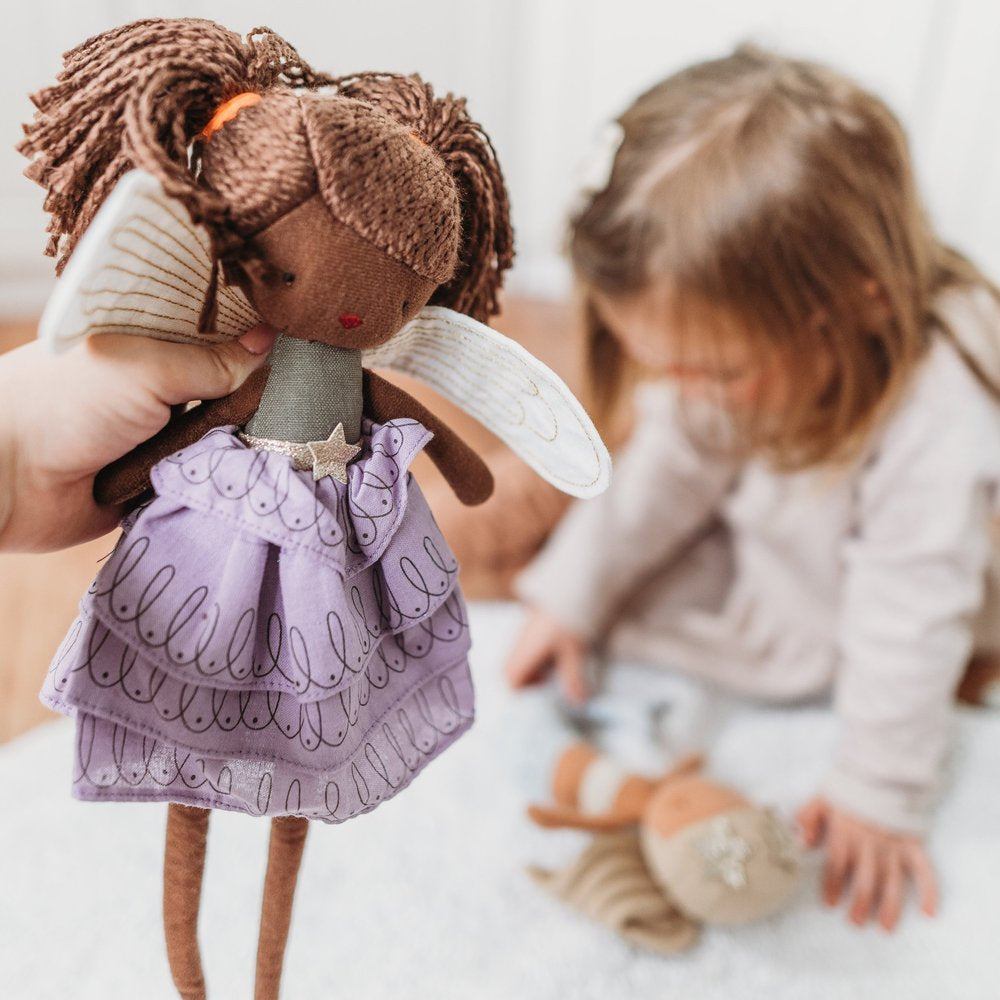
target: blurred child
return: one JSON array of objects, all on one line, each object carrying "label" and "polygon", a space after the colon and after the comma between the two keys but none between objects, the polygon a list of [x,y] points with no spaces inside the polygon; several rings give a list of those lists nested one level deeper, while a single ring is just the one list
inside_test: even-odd
[{"label": "blurred child", "polygon": [[1000,646],[1000,611],[993,587],[991,530],[1000,479],[1000,326],[993,287],[970,262],[938,241],[919,206],[903,128],[880,100],[826,68],[742,47],[729,57],[688,68],[645,92],[620,118],[623,135],[609,178],[573,221],[569,248],[588,320],[591,376],[599,408],[609,414],[621,400],[634,397],[634,425],[605,496],[576,504],[519,583],[519,593],[532,609],[506,670],[515,688],[538,681],[554,668],[571,699],[588,697],[584,660],[591,648],[678,668],[749,696],[792,701],[832,688],[839,725],[838,749],[825,783],[798,815],[805,842],[826,847],[823,896],[834,905],[849,884],[849,915],[859,925],[875,913],[886,930],[896,925],[911,880],[925,914],[936,911],[936,878],[923,843],[947,745],[955,688],[975,651],[987,665]]}]

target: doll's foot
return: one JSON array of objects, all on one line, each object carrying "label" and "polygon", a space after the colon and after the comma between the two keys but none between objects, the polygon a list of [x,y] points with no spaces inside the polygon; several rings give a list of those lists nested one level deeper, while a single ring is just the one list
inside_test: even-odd
[{"label": "doll's foot", "polygon": [[968,705],[1000,709],[1000,655],[992,654],[973,657],[969,664],[956,692],[957,701]]}]

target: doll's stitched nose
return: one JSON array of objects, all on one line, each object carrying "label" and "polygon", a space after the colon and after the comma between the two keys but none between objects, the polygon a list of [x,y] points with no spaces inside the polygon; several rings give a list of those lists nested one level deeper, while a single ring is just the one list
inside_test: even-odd
[{"label": "doll's stitched nose", "polygon": [[363,321],[361,317],[355,314],[348,313],[340,316],[339,321],[343,328],[348,330],[357,328],[362,325]]}]

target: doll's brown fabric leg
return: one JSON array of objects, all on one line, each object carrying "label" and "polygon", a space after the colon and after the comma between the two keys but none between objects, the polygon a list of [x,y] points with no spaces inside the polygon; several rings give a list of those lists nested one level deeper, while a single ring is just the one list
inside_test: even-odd
[{"label": "doll's brown fabric leg", "polygon": [[255,1000],[278,1000],[284,955],[290,923],[294,894],[309,821],[301,817],[275,817],[272,821],[268,863],[264,889],[255,978]]},{"label": "doll's brown fabric leg", "polygon": [[172,976],[180,997],[184,1000],[204,1000],[206,993],[197,936],[197,929],[209,817],[209,810],[171,803],[168,810],[164,872],[163,917],[167,954]]}]

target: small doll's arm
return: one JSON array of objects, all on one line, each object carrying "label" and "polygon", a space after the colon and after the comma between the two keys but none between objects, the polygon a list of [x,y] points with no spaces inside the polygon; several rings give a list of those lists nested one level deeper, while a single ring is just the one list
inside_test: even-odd
[{"label": "small doll's arm", "polygon": [[380,423],[395,417],[410,417],[419,421],[435,435],[427,447],[427,452],[462,503],[469,506],[477,505],[488,499],[493,490],[493,477],[485,462],[444,423],[402,389],[368,369],[363,369],[364,408],[367,415]]},{"label": "small doll's arm", "polygon": [[231,424],[240,426],[246,423],[257,409],[268,377],[269,367],[264,367],[253,372],[242,385],[229,395],[213,400],[206,401],[174,418],[158,433],[121,458],[104,467],[95,478],[94,496],[98,503],[115,505],[127,503],[141,496],[150,486],[149,471],[160,460],[197,440],[212,428]]}]

